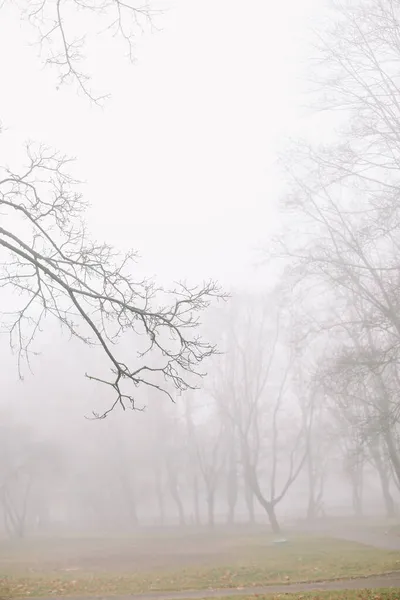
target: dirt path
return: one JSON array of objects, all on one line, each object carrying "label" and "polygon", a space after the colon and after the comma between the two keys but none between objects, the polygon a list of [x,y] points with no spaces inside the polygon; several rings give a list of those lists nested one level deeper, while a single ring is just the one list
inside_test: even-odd
[{"label": "dirt path", "polygon": [[[210,589],[195,591],[169,592],[158,592],[143,594],[139,594],[120,596],[105,596],[99,595],[90,599],[87,597],[74,597],[74,600],[181,600],[185,599],[196,600],[204,598],[214,598],[231,596],[254,595],[276,594],[283,593],[294,593],[310,591],[355,590],[359,589],[396,588],[400,589],[400,571],[395,573],[379,576],[374,576],[348,580],[340,580],[325,582],[294,584],[261,587],[222,589]],[[30,598],[30,600],[65,600],[65,598],[52,596],[51,598],[46,598],[36,599]]]}]

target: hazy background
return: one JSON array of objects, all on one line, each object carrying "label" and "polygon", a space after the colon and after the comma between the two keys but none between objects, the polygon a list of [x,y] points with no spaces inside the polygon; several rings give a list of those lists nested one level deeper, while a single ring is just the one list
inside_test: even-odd
[{"label": "hazy background", "polygon": [[280,184],[275,167],[276,152],[288,134],[294,137],[301,126],[301,101],[308,33],[325,4],[320,0],[289,0],[272,6],[263,0],[250,0],[244,5],[235,1],[163,1],[155,3],[166,13],[155,19],[162,31],[138,35],[135,66],[120,59],[121,45],[105,36],[92,41],[90,66],[93,70],[93,88],[99,92],[111,92],[112,96],[103,109],[92,107],[71,88],[54,89],[55,72],[43,68],[37,57],[37,48],[28,46],[27,40],[35,41],[35,34],[10,6],[6,6],[0,24],[1,80],[14,82],[3,89],[1,100],[2,121],[9,128],[1,143],[14,142],[17,150],[20,142],[29,139],[40,140],[78,158],[77,171],[88,184],[85,192],[93,206],[89,222],[98,236],[139,250],[143,257],[142,269],[168,280],[190,275],[193,279],[216,277],[226,286],[241,284],[259,285],[265,275],[254,271],[255,247],[264,243],[273,226]]},{"label": "hazy background", "polygon": [[[10,4],[3,8],[0,26],[0,81],[13,82],[1,88],[0,113],[6,130],[0,137],[1,161],[18,164],[24,140],[38,140],[77,158],[76,174],[86,181],[85,195],[91,204],[88,220],[94,235],[124,248],[135,247],[143,257],[137,268],[139,274],[154,275],[163,283],[187,277],[194,282],[214,276],[226,289],[265,290],[275,283],[276,270],[268,265],[256,269],[260,257],[257,251],[280,226],[277,204],[284,185],[276,165],[278,152],[286,145],[288,136],[314,135],[316,122],[320,138],[331,129],[325,117],[309,117],[304,96],[306,59],[309,55],[309,32],[324,12],[323,0],[288,0],[275,4],[265,0],[219,1],[170,0],[156,3],[166,12],[155,21],[161,31],[138,35],[135,53],[137,64],[121,63],[117,42],[91,39],[89,66],[93,73],[93,89],[113,93],[104,108],[95,107],[69,87],[55,88],[53,71],[43,68],[32,45],[35,35]],[[103,423],[83,419],[106,400],[108,392],[84,379],[84,372],[101,367],[102,359],[97,353],[61,337],[57,327],[42,334],[36,348],[44,353],[32,360],[33,374],[24,369],[24,382],[19,381],[15,362],[5,338],[0,339],[1,376],[0,407],[30,429],[33,436],[61,450],[60,465],[43,477],[43,482],[53,482],[52,519],[69,522],[74,515],[64,513],[67,500],[89,508],[107,490],[97,516],[116,517],[118,502],[122,503],[120,527],[129,508],[129,497],[116,465],[126,473],[133,456],[144,455],[135,471],[137,509],[146,523],[157,522],[159,509],[152,485],[157,461],[150,452],[162,453],[163,430],[176,431],[172,427],[153,424],[161,400],[149,397],[149,410],[143,413],[116,413]],[[330,467],[332,504],[351,505],[351,493],[338,456],[333,452]],[[303,513],[307,504],[305,480],[298,479],[296,502],[285,503],[282,512],[290,516]],[[365,482],[370,508],[380,501],[379,485],[374,474]],[[178,407],[166,406],[167,419],[184,422],[182,403],[178,397]],[[168,496],[166,513],[171,522],[177,522],[176,504]],[[171,437],[182,442],[174,468],[178,474],[187,437]],[[243,489],[238,512],[247,519]],[[92,508],[84,509],[79,518],[84,522]],[[197,403],[207,403],[206,391]],[[215,512],[225,510],[223,500]],[[255,510],[265,520],[261,507]]]}]

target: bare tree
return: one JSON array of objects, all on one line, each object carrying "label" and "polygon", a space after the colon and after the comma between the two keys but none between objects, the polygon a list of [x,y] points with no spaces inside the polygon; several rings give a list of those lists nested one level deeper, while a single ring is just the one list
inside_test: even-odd
[{"label": "bare tree", "polygon": [[386,515],[388,518],[392,518],[396,516],[396,507],[391,490],[391,479],[390,460],[387,455],[382,444],[379,439],[374,439],[369,445],[370,462],[376,470],[378,474],[381,486],[386,511]]},{"label": "bare tree", "polygon": [[300,143],[282,160],[292,188],[286,198],[285,207],[293,210],[296,216],[296,231],[303,227],[307,234],[288,237],[284,253],[296,260],[297,275],[318,281],[336,288],[335,299],[340,303],[349,291],[352,304],[362,298],[370,325],[385,326],[398,336],[400,329],[398,314],[398,290],[399,286],[397,250],[399,245],[400,217],[398,203],[399,179],[399,158],[398,135],[400,114],[398,101],[400,53],[399,38],[399,6],[390,0],[348,1],[336,4],[330,25],[319,33],[319,64],[312,74],[317,83],[317,103],[333,113],[341,108],[346,122],[336,132],[331,144],[323,145]]},{"label": "bare tree", "polygon": [[363,504],[364,470],[366,461],[363,440],[356,429],[345,432],[342,425],[339,430],[338,437],[343,449],[343,460],[344,472],[351,484],[353,509],[355,516],[363,516]]},{"label": "bare tree", "polygon": [[[29,525],[31,525],[35,514],[35,501],[45,502],[44,495],[50,496],[49,487],[45,485],[46,477],[52,477],[54,481],[61,468],[60,454],[57,448],[35,438],[31,430],[22,426],[2,413],[2,419],[0,449],[0,504],[3,514],[5,529],[9,536],[21,538],[25,536]],[[41,490],[46,493],[40,495]]]},{"label": "bare tree", "polygon": [[199,478],[197,454],[197,442],[195,434],[194,409],[193,395],[189,392],[186,397],[185,408],[186,438],[187,442],[187,451],[188,465],[187,465],[189,477],[189,488],[192,487],[193,502],[194,522],[197,527],[201,524],[200,507],[200,493]]},{"label": "bare tree", "polygon": [[316,376],[324,398],[323,406],[330,416],[331,423],[335,424],[334,440],[336,445],[341,448],[345,471],[352,486],[355,513],[362,514],[362,492],[364,467],[369,463],[376,469],[380,480],[387,514],[392,517],[394,510],[394,503],[390,493],[390,455],[392,454],[395,466],[398,460],[398,453],[394,443],[395,424],[392,408],[397,405],[397,395],[395,387],[388,391],[394,368],[388,366],[383,359],[378,343],[379,339],[374,340],[376,329],[371,330],[362,310],[362,305],[358,302],[348,308],[342,317],[336,316],[334,341],[330,340],[331,330],[324,330],[321,335],[325,334],[329,341],[322,354]]},{"label": "bare tree", "polygon": [[[228,510],[227,523],[231,525],[235,522],[235,511],[238,499],[238,494],[239,474],[238,472],[239,456],[236,448],[238,439],[237,436],[237,430],[234,422],[230,419],[228,419],[225,425],[225,435],[227,459],[226,474],[226,487]],[[253,516],[253,522],[254,520],[254,509],[250,516]]]},{"label": "bare tree", "polygon": [[[91,374],[88,378],[110,386],[114,394],[110,409],[97,416],[103,417],[116,405],[136,407],[134,389],[143,384],[163,391],[172,399],[165,382],[182,391],[190,387],[188,375],[203,375],[197,368],[216,351],[214,346],[198,336],[199,314],[207,308],[211,299],[220,296],[219,288],[213,281],[194,287],[181,283],[171,290],[161,289],[151,280],[137,281],[133,274],[136,255],[132,252],[122,255],[109,245],[95,242],[88,236],[84,220],[85,202],[76,187],[77,183],[67,171],[69,160],[47,148],[27,146],[28,164],[19,172],[3,168],[0,181],[0,208],[1,214],[0,237],[1,260],[0,285],[2,290],[17,293],[19,300],[14,303],[14,309],[3,313],[3,327],[8,331],[12,348],[17,350],[19,359],[29,359],[34,339],[47,317],[53,317],[74,337],[87,344],[100,346],[110,364],[110,379]],[[136,360],[124,359],[117,351],[117,343],[129,332],[144,336],[148,342],[139,349]],[[146,357],[150,352],[151,360],[146,362]]]},{"label": "bare tree", "polygon": [[[334,117],[341,114],[340,127],[335,130],[330,144],[298,143],[282,162],[291,185],[283,206],[297,234],[275,240],[289,262],[288,272],[296,283],[310,323],[309,334],[302,339],[308,345],[311,335],[323,337],[328,333],[334,340],[326,357],[328,370],[335,364],[330,381],[335,389],[336,407],[356,429],[357,443],[350,448],[350,473],[358,478],[354,485],[361,487],[361,456],[381,465],[376,448],[385,448],[382,456],[389,457],[398,481],[399,461],[396,440],[397,418],[399,412],[398,375],[400,340],[399,270],[398,251],[400,245],[399,180],[399,129],[400,5],[390,0],[349,1],[334,3],[329,24],[318,32],[319,61],[312,74],[316,87],[316,103]],[[381,486],[387,488],[386,474],[380,469]],[[387,511],[391,510],[386,489]],[[357,490],[355,504],[360,505]]]},{"label": "bare tree", "polygon": [[[285,438],[283,422],[288,423],[287,411],[289,391],[290,373],[292,362],[287,347],[282,342],[283,325],[280,321],[278,295],[273,295],[268,300],[264,298],[259,299],[241,298],[233,307],[229,319],[226,341],[226,357],[220,361],[218,376],[215,381],[213,393],[223,414],[233,422],[237,429],[245,482],[267,514],[274,532],[280,532],[280,527],[276,514],[276,506],[283,500],[306,462],[305,432],[302,423],[291,423],[289,427],[294,434],[292,438],[287,434]],[[285,474],[285,461],[288,469]]]},{"label": "bare tree", "polygon": [[186,525],[185,507],[181,495],[181,488],[179,478],[179,455],[176,453],[172,453],[171,449],[166,458],[166,467],[168,487],[172,498],[177,508],[180,527]]},{"label": "bare tree", "polygon": [[178,514],[179,524],[182,526],[186,525],[187,521],[184,501],[185,479],[185,468],[186,464],[185,447],[184,425],[180,414],[175,411],[171,413],[168,406],[162,406],[158,411],[156,417],[158,433],[158,447],[156,452],[161,452],[161,465],[164,470],[166,476],[165,481],[167,488],[174,503]]},{"label": "bare tree", "polygon": [[194,433],[195,437],[196,451],[199,468],[205,486],[207,507],[208,522],[208,526],[213,528],[215,524],[215,497],[225,463],[224,433],[223,429],[223,425],[216,415],[211,413],[208,418],[207,421],[197,426]]},{"label": "bare tree", "polygon": [[323,371],[324,386],[333,405],[332,413],[338,425],[337,439],[342,445],[348,477],[352,483],[355,511],[361,513],[362,470],[367,461],[377,470],[380,482],[387,515],[394,516],[395,506],[390,491],[390,462],[395,474],[398,467],[399,450],[395,438],[397,424],[393,419],[390,407],[392,394],[390,387],[391,370],[386,369],[382,372],[378,369],[380,356],[373,344],[370,332],[367,336],[370,346],[366,348],[361,346],[360,341],[362,337],[356,334],[351,337],[355,346],[352,350],[348,345],[342,350],[342,354],[338,353],[333,361],[326,361]]},{"label": "bare tree", "polygon": [[115,472],[116,478],[121,488],[121,491],[126,504],[128,517],[129,521],[134,527],[138,525],[139,521],[137,508],[136,477],[136,472],[138,467],[130,453],[125,440],[122,435],[115,430],[111,424],[110,431],[110,444],[113,451],[112,455],[114,459],[113,464],[113,471]]},{"label": "bare tree", "polygon": [[[307,519],[311,522],[324,514],[323,501],[325,483],[326,479],[329,456],[326,431],[327,431],[327,424],[325,416],[325,406],[319,397],[316,390],[307,390],[301,376],[299,381],[298,379],[296,387],[299,397],[306,440],[306,469],[308,481],[308,490],[309,494],[307,512]],[[305,368],[303,363],[300,368]]]},{"label": "bare tree", "polygon": [[170,496],[176,508],[179,523],[182,527],[187,524],[187,516],[185,508],[186,472],[186,440],[184,422],[179,411],[179,406],[172,407],[163,403],[157,405],[154,401],[158,400],[153,390],[149,389],[148,393],[152,400],[148,414],[151,420],[149,426],[150,438],[149,453],[154,476],[155,492],[159,508],[160,524],[165,524],[167,517],[167,506],[166,497]]}]

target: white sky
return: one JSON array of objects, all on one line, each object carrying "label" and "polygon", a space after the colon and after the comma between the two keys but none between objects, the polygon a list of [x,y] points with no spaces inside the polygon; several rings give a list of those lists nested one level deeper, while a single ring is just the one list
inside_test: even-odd
[{"label": "white sky", "polygon": [[274,169],[276,150],[288,133],[293,133],[298,125],[298,115],[301,63],[311,21],[322,8],[323,0],[283,0],[277,3],[266,0],[161,0],[169,12],[158,20],[164,31],[140,38],[136,51],[137,63],[133,66],[121,58],[114,43],[102,40],[90,65],[95,71],[94,88],[111,92],[113,96],[103,110],[91,106],[70,87],[55,91],[55,72],[43,69],[36,52],[27,42],[34,39],[32,31],[20,23],[9,4],[2,8],[0,23],[0,116],[9,131],[0,137],[1,160],[7,160],[27,138],[47,143],[78,158],[78,172],[87,182],[86,193],[92,204],[90,222],[97,236],[139,250],[144,258],[140,268],[163,279],[216,277],[226,285],[257,284],[266,274],[253,268],[256,258],[254,248],[266,240],[276,221],[275,203],[280,192]]}]

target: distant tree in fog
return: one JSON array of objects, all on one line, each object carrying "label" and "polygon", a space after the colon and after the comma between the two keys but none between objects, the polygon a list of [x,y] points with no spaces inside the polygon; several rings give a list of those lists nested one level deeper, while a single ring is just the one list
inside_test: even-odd
[{"label": "distant tree in fog", "polygon": [[195,431],[196,425],[194,419],[194,407],[193,396],[190,392],[186,394],[184,416],[186,440],[186,451],[188,478],[188,488],[192,490],[193,504],[193,520],[195,525],[198,526],[201,524],[200,496],[200,483],[199,485],[200,476],[197,458],[197,441],[195,437]]},{"label": "distant tree in fog", "polygon": [[234,300],[226,322],[224,346],[226,353],[221,359],[217,359],[212,386],[212,392],[219,406],[220,411],[227,421],[233,423],[237,431],[237,438],[245,485],[266,512],[274,533],[281,531],[275,509],[286,495],[304,467],[307,454],[306,430],[309,425],[308,418],[303,418],[297,405],[296,392],[292,386],[293,361],[290,347],[284,340],[285,325],[281,316],[282,297],[277,293],[267,298],[243,296]]},{"label": "distant tree in fog", "polygon": [[[379,477],[387,515],[391,517],[395,511],[394,503],[390,490],[391,477],[390,462],[395,473],[398,472],[399,451],[396,437],[397,421],[393,419],[391,407],[392,397],[396,403],[396,385],[393,381],[393,392],[390,383],[390,372],[387,368],[382,375],[379,369],[374,368],[372,339],[368,334],[366,341],[356,329],[342,347],[337,348],[334,357],[326,357],[321,363],[318,376],[325,392],[325,401],[336,426],[336,439],[338,445],[342,450],[346,473],[352,485],[353,501],[355,512],[360,514],[362,510],[363,473],[367,463],[373,466]],[[369,349],[363,345],[365,341],[370,343]]]},{"label": "distant tree in fog", "polygon": [[400,471],[399,419],[400,411],[399,381],[400,343],[400,287],[398,250],[400,245],[399,178],[400,156],[399,150],[400,108],[398,100],[400,85],[400,5],[390,0],[350,0],[333,5],[328,24],[318,30],[318,55],[311,74],[315,85],[315,104],[336,119],[340,114],[340,121],[329,143],[297,142],[283,159],[283,166],[290,188],[283,201],[288,233],[276,239],[280,253],[288,262],[287,272],[295,284],[296,293],[308,315],[309,331],[303,340],[303,346],[316,339],[329,340],[321,364],[325,389],[336,410],[347,447],[345,454],[357,505],[360,510],[359,493],[365,461],[370,461],[378,471],[388,514],[393,512],[388,483],[391,468],[398,484]]},{"label": "distant tree in fog", "polygon": [[199,469],[203,481],[206,494],[207,512],[207,519],[209,527],[214,527],[215,521],[215,498],[217,489],[220,484],[225,464],[224,431],[223,424],[215,412],[210,412],[206,421],[197,426],[194,431],[194,441],[196,449],[196,456]]},{"label": "distant tree in fog", "polygon": [[5,413],[1,414],[0,440],[0,505],[3,515],[4,528],[7,534],[11,537],[23,538],[29,530],[34,530],[38,527],[45,527],[51,496],[50,480],[55,480],[61,473],[62,458],[59,450],[56,446],[37,439],[30,429],[13,420]]}]

